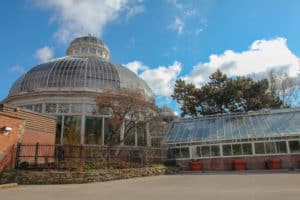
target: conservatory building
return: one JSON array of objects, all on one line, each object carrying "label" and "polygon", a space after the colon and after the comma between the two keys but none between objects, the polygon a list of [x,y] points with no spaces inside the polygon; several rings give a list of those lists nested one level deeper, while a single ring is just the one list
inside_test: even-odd
[{"label": "conservatory building", "polygon": [[186,166],[192,161],[200,162],[202,170],[227,170],[234,169],[235,163],[244,163],[244,169],[263,169],[270,167],[270,163],[277,161],[277,168],[282,168],[291,169],[300,168],[300,109],[281,109],[268,111],[242,113],[236,114],[222,114],[205,117],[201,117],[194,119],[183,119],[173,122],[169,131],[165,138],[165,142],[169,148],[168,159],[175,160],[179,164]]},{"label": "conservatory building", "polygon": [[[154,104],[154,96],[148,85],[134,73],[125,67],[116,63],[110,62],[110,52],[107,46],[98,38],[91,36],[84,36],[73,40],[67,50],[67,56],[50,60],[34,67],[15,81],[3,103],[16,107],[20,107],[57,117],[57,126],[56,143],[65,144],[89,144],[106,145],[106,136],[109,130],[108,126],[105,122],[110,116],[109,114],[98,110],[96,104],[96,98],[108,90],[116,92],[121,91],[138,92],[148,104]],[[150,145],[149,139],[150,137],[149,126],[146,126],[145,134],[138,136],[135,132],[134,141],[134,145],[146,144]],[[121,132],[119,137],[124,137]]]}]

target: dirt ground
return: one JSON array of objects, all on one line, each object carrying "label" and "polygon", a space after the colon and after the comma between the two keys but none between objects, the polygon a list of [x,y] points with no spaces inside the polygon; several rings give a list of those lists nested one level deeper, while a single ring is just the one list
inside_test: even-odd
[{"label": "dirt ground", "polygon": [[190,200],[194,199],[201,200],[210,200],[214,199],[227,200],[269,200],[300,200],[300,173],[281,173],[265,174],[261,173],[251,174],[192,174],[148,177],[106,182],[83,184],[59,185],[32,185],[20,186],[12,188],[0,189],[0,200],[15,200],[19,199],[26,200],[92,200],[121,200],[148,200],[152,199],[159,200],[165,200],[169,199],[174,200]]}]

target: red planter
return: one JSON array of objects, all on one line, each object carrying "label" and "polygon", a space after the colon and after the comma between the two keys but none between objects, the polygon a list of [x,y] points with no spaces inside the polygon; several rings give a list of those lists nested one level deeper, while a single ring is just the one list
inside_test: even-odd
[{"label": "red planter", "polygon": [[268,168],[273,170],[280,169],[281,169],[281,160],[279,159],[270,159],[272,160],[268,160],[267,163]]},{"label": "red planter", "polygon": [[200,171],[201,169],[201,163],[199,162],[190,162],[190,167],[191,171]]},{"label": "red planter", "polygon": [[246,170],[246,161],[244,160],[234,160],[233,162],[233,166],[234,170]]}]

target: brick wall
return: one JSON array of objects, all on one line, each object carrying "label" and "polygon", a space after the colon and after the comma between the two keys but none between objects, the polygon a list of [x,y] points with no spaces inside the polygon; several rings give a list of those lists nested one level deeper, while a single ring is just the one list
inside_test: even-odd
[{"label": "brick wall", "polygon": [[33,129],[27,128],[26,127],[22,143],[25,144],[36,144],[37,142],[40,144],[50,145],[54,145],[55,143],[55,134],[47,132],[45,132]]},{"label": "brick wall", "polygon": [[[54,117],[43,115],[42,114],[16,108],[16,109],[0,103],[0,171],[4,168],[13,166],[15,151],[11,148],[16,147],[18,142],[25,144],[36,144],[36,143],[48,145],[55,145],[56,122],[56,118]],[[4,135],[2,129],[5,125],[12,128],[12,132],[8,135]]]},{"label": "brick wall", "polygon": [[[281,161],[281,169],[300,169],[300,155],[277,155],[275,156],[260,156],[246,157],[224,158],[219,158],[203,159],[199,160],[201,164],[201,170],[206,171],[220,171],[233,170],[233,164],[234,160],[245,160],[246,162],[246,169],[251,170],[256,170],[267,169],[266,166],[266,161],[268,161],[272,159],[280,159]],[[186,160],[184,161],[177,161],[177,163],[187,169],[189,169],[189,162],[191,161]]]},{"label": "brick wall", "polygon": [[55,135],[56,127],[56,117],[49,116],[34,112],[17,108],[12,108],[4,104],[3,106],[3,103],[0,107],[0,113],[1,111],[7,114],[10,114],[17,117],[24,119],[26,119],[26,126],[25,124],[26,129],[36,130],[39,131],[44,132],[51,133]]},{"label": "brick wall", "polygon": [[[25,120],[8,115],[0,112],[0,172],[3,168],[7,167],[11,167],[13,164],[14,152],[13,147],[16,147],[17,143],[21,141],[24,135]],[[12,129],[11,133],[7,134],[9,135],[4,135],[2,129],[2,128],[6,126],[11,127]]]}]

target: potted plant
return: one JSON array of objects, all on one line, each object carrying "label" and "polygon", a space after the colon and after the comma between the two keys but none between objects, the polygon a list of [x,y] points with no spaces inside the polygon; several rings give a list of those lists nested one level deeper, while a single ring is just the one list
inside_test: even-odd
[{"label": "potted plant", "polygon": [[275,158],[271,159],[267,161],[267,165],[268,169],[276,170],[277,169],[281,169],[281,160],[278,158]]},{"label": "potted plant", "polygon": [[189,164],[190,164],[190,167],[191,171],[200,171],[201,169],[201,165],[200,161],[195,160],[191,160]]},{"label": "potted plant", "polygon": [[246,161],[241,159],[237,159],[233,160],[233,169],[236,170],[245,170],[246,168]]}]

